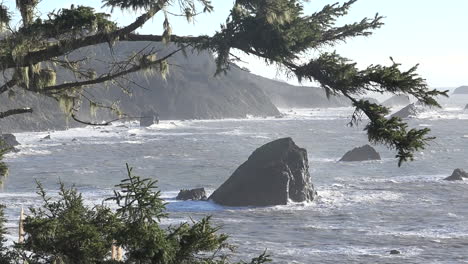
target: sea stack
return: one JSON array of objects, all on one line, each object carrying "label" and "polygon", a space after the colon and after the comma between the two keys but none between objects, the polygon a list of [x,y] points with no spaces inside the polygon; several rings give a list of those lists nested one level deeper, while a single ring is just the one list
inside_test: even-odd
[{"label": "sea stack", "polygon": [[263,145],[252,153],[246,162],[236,169],[229,179],[220,186],[209,198],[219,204],[229,206],[261,206],[284,205],[289,201],[296,202],[303,202],[312,201],[316,194],[310,178],[307,154],[306,150],[297,146],[291,138],[282,138]]}]

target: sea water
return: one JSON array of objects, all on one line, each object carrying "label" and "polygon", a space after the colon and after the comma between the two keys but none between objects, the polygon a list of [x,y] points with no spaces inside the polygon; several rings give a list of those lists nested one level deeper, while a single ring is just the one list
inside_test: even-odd
[{"label": "sea water", "polygon": [[[169,218],[162,221],[162,225],[173,225],[211,215],[215,224],[223,226],[220,232],[229,234],[231,243],[238,247],[234,257],[246,260],[267,250],[276,263],[468,263],[468,182],[450,182],[442,180],[456,168],[468,168],[468,113],[460,105],[428,110],[409,120],[410,127],[432,129],[431,135],[438,137],[427,148],[415,154],[415,161],[398,166],[394,151],[381,146],[376,146],[383,159],[379,161],[342,163],[338,161],[346,151],[368,143],[364,123],[356,127],[347,127],[353,108],[319,109],[283,109],[285,118],[261,118],[185,121],[164,121],[149,128],[140,128],[136,122],[120,123],[107,127],[89,127],[58,131],[15,134],[21,143],[20,152],[8,154],[6,160],[10,169],[10,176],[5,179],[0,194],[1,203],[7,205],[6,213],[10,240],[17,240],[17,223],[21,207],[36,207],[42,204],[36,192],[35,180],[41,181],[52,197],[57,195],[58,181],[75,187],[84,195],[87,204],[91,206],[110,196],[115,185],[126,176],[125,163],[129,164],[139,176],[157,179],[163,197],[168,203]],[[312,180],[318,192],[318,197],[313,202],[266,207],[224,207],[211,202],[175,201],[179,189],[203,187],[211,193],[230,176],[235,169],[257,148],[266,143],[282,137],[292,137],[297,145],[307,149]],[[401,250],[401,255],[389,255],[391,249]],[[42,139],[50,133],[51,139]]]}]

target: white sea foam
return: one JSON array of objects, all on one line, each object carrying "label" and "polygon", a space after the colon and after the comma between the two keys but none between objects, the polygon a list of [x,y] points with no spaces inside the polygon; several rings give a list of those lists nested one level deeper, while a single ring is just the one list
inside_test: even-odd
[{"label": "white sea foam", "polygon": [[338,108],[325,108],[327,109],[319,108],[299,108],[279,109],[284,116],[283,120],[328,120],[345,119],[349,119],[353,113],[354,108],[350,107],[342,107]]},{"label": "white sea foam", "polygon": [[405,230],[382,230],[376,231],[374,230],[373,234],[381,236],[383,235],[387,236],[406,237],[413,237],[429,239],[436,241],[440,241],[440,239],[468,238],[468,232],[459,231],[455,230],[451,230],[448,228],[423,228],[423,229],[407,231]]}]

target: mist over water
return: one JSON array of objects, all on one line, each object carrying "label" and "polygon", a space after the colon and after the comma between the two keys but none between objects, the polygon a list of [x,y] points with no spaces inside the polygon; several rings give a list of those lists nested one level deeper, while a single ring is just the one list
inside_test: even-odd
[{"label": "mist over water", "polygon": [[[1,203],[5,204],[11,240],[16,239],[16,225],[21,206],[38,206],[40,202],[35,192],[35,179],[40,181],[55,196],[59,181],[76,186],[90,206],[111,195],[113,186],[125,177],[125,162],[130,163],[137,175],[157,179],[171,217],[162,223],[168,225],[212,215],[216,224],[222,225],[222,232],[230,234],[232,243],[238,246],[239,255],[246,260],[268,249],[276,263],[468,263],[468,182],[448,182],[443,180],[456,168],[468,168],[468,111],[464,111],[462,103],[458,102],[441,110],[431,109],[408,121],[411,127],[429,127],[437,138],[424,150],[416,154],[415,161],[398,168],[395,153],[381,146],[376,147],[382,157],[381,161],[342,163],[337,162],[345,152],[355,147],[367,144],[367,137],[364,131],[365,121],[358,127],[346,127],[353,108],[321,109],[283,109],[286,118],[251,118],[242,120],[164,121],[160,125],[141,129],[137,123],[115,124],[111,127],[90,127],[50,132],[51,140],[42,140],[48,133],[20,133],[15,135],[21,143],[20,152],[7,155],[7,161],[11,171],[0,192]],[[220,206],[210,202],[175,201],[178,189],[204,187],[211,192],[224,182],[239,165],[245,161],[252,152],[263,144],[281,137],[292,137],[299,146],[307,149],[312,180],[318,192],[318,198],[310,204],[292,204],[285,206],[232,208]],[[389,255],[391,249],[401,250],[401,255]]]}]

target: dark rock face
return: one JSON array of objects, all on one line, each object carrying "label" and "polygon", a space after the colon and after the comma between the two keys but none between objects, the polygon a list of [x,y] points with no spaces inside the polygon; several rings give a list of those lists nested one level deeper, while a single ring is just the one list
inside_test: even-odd
[{"label": "dark rock face", "polygon": [[45,140],[49,140],[52,138],[50,137],[52,136],[48,135],[42,138]]},{"label": "dark rock face", "polygon": [[456,88],[453,93],[454,94],[468,94],[468,86],[461,86],[457,88]]},{"label": "dark rock face", "polygon": [[308,169],[308,164],[307,151],[297,146],[291,138],[282,138],[266,144],[254,151],[248,159],[232,174],[230,178],[219,187],[209,198],[218,204],[230,206],[260,206],[283,205],[287,204],[289,200],[296,202],[312,201],[316,195]]},{"label": "dark rock face", "polygon": [[140,126],[143,127],[147,127],[159,122],[159,118],[158,114],[154,111],[153,110],[149,110],[141,113],[140,122]]},{"label": "dark rock face", "polygon": [[365,146],[355,148],[350,151],[347,152],[340,160],[340,161],[347,162],[358,161],[377,160],[381,160],[380,154],[372,147],[369,145],[363,145]]},{"label": "dark rock face", "polygon": [[458,168],[453,171],[452,175],[444,179],[444,180],[451,181],[461,181],[465,178],[468,178],[468,173],[467,173],[462,169],[461,169]]},{"label": "dark rock face", "polygon": [[399,117],[403,119],[406,118],[410,118],[408,117],[414,116],[417,114],[417,110],[415,105],[414,104],[410,104],[408,105],[390,116],[391,117]]},{"label": "dark rock face", "polygon": [[206,193],[204,188],[195,188],[197,189],[185,190],[180,190],[180,191],[176,198],[178,200],[207,200],[207,198]]},{"label": "dark rock face", "polygon": [[398,250],[391,250],[390,253],[392,255],[397,255],[402,253]]},{"label": "dark rock face", "polygon": [[387,107],[402,106],[410,104],[410,100],[408,96],[406,95],[395,95],[388,99],[383,102],[382,105]]}]

